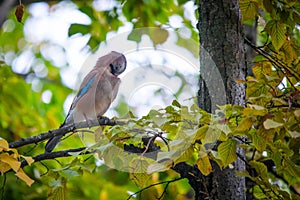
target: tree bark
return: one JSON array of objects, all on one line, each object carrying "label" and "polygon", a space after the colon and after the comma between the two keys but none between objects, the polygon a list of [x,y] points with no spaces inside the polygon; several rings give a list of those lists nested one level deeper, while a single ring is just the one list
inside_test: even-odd
[{"label": "tree bark", "polygon": [[[216,1],[210,0],[201,0],[199,3],[199,21],[198,26],[200,38],[201,49],[200,54],[200,73],[198,102],[200,107],[205,110],[213,113],[218,105],[228,104],[245,105],[245,86],[236,82],[236,80],[245,80],[247,70],[245,56],[244,41],[242,32],[241,17],[238,0],[220,0]],[[245,163],[239,159],[234,164],[234,169],[228,168],[221,170],[216,163],[213,163],[213,173],[204,178],[203,182],[206,193],[199,193],[199,199],[236,199],[241,200],[246,198],[245,178],[236,176],[235,170],[241,171],[245,169]],[[214,63],[221,78],[221,82],[214,77],[218,75],[211,70],[211,63],[208,62],[206,53],[208,53]],[[237,152],[244,157],[244,151],[238,147]],[[222,93],[222,87],[226,90]]]}]

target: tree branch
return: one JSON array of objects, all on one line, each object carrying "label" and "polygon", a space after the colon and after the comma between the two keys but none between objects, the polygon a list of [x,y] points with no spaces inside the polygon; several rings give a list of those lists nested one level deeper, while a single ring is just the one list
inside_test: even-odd
[{"label": "tree branch", "polygon": [[118,122],[114,120],[111,120],[106,117],[100,117],[98,120],[86,121],[81,122],[64,126],[54,130],[49,130],[48,132],[42,133],[38,135],[29,137],[27,138],[23,138],[19,140],[9,143],[9,147],[12,148],[16,148],[29,144],[37,143],[53,137],[55,136],[64,135],[70,132],[72,132],[78,129],[83,128],[90,128],[95,126],[104,125],[108,125],[112,126],[117,125],[122,125],[125,123],[123,122]]},{"label": "tree branch", "polygon": [[197,167],[196,165],[192,166],[184,162],[182,162],[177,164],[170,169],[172,169],[178,173],[179,173],[182,178],[187,178],[189,181],[189,183],[194,190],[195,192],[195,199],[199,199],[200,197],[200,193],[205,194],[208,200],[209,199],[210,199],[209,195],[205,190],[205,186],[206,186],[203,178],[204,176]]},{"label": "tree branch", "polygon": [[[40,161],[52,159],[62,157],[69,157],[73,155],[69,153],[79,153],[79,155],[84,155],[92,153],[90,152],[81,152],[86,149],[86,147],[82,147],[80,148],[72,149],[59,151],[53,152],[48,152],[32,157],[33,160],[34,158],[34,163],[36,162],[40,162]],[[28,164],[26,160],[22,160],[21,163],[21,168],[22,168],[28,165]],[[4,173],[4,177],[6,173],[13,171],[13,169],[10,169],[10,170]]]},{"label": "tree branch", "polygon": [[[81,152],[82,151],[86,149],[86,147],[82,147],[80,148],[72,149],[59,151],[53,152],[48,152],[32,157],[33,158],[35,162],[40,162],[40,161],[52,159],[62,157],[68,157],[73,155],[69,153],[73,153],[80,152],[82,153],[78,154],[81,155],[91,154],[89,153],[91,152]],[[21,167],[27,166],[28,164],[25,159],[21,163]]]}]

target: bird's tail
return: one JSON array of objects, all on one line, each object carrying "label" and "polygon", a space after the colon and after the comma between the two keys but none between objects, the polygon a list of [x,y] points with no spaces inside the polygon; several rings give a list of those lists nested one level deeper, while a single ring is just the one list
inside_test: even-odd
[{"label": "bird's tail", "polygon": [[[60,136],[55,136],[49,139],[45,147],[45,151],[47,152],[51,152],[60,141],[60,139],[65,135],[58,135]],[[71,113],[70,110],[66,117],[64,121],[60,126],[59,128],[63,128],[61,127],[71,124],[69,123],[73,123],[73,119],[69,116],[71,116]]]},{"label": "bird's tail", "polygon": [[51,152],[55,147],[63,136],[61,135],[57,136],[56,136],[48,140],[47,145],[46,143],[45,150],[47,152]]},{"label": "bird's tail", "polygon": [[[62,135],[58,135],[60,136],[55,136],[49,139],[47,143],[46,142],[45,151],[48,152],[52,152],[52,151],[55,147],[60,141],[60,139],[64,136]],[[64,122],[63,121],[63,125],[62,123],[59,128],[61,128],[66,125],[66,123],[67,117]]]}]

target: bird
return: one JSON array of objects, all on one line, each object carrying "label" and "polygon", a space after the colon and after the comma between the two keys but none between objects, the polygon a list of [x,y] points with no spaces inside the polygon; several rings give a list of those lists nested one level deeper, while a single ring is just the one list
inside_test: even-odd
[{"label": "bird", "polygon": [[[87,121],[96,119],[104,114],[108,109],[112,102],[116,97],[118,92],[121,81],[118,76],[125,71],[127,64],[126,58],[123,54],[113,51],[101,57],[97,60],[96,64],[90,72],[86,75],[81,84],[78,92],[73,101],[71,105],[68,113],[63,123],[60,128],[67,125],[82,121]],[[45,152],[51,152],[63,136],[63,135],[51,137],[47,143],[45,147]]]}]

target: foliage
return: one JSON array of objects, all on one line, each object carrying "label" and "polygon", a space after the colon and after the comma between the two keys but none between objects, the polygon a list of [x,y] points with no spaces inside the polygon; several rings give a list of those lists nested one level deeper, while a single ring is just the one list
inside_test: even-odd
[{"label": "foliage", "polygon": [[[219,109],[214,113],[208,113],[195,106],[187,107],[174,100],[172,104],[160,110],[152,110],[145,116],[138,119],[130,112],[125,120],[126,125],[92,129],[95,133],[96,143],[83,152],[93,152],[96,156],[75,154],[58,162],[52,160],[40,162],[26,168],[26,174],[36,181],[29,190],[25,185],[15,186],[15,180],[10,172],[1,178],[6,184],[6,195],[13,191],[11,199],[25,199],[46,198],[46,192],[49,188],[48,199],[74,199],[78,198],[125,199],[132,193],[145,186],[178,178],[178,174],[171,170],[178,163],[185,162],[196,166],[206,176],[213,172],[211,162],[216,162],[220,168],[231,167],[234,161],[243,157],[236,152],[237,145],[244,149],[246,157],[247,171],[237,172],[241,176],[246,176],[256,184],[250,190],[257,199],[299,199],[298,193],[300,186],[300,159],[299,155],[300,129],[300,93],[299,32],[296,26],[300,19],[300,2],[289,0],[281,1],[262,0],[240,0],[240,6],[244,22],[249,24],[258,18],[260,22],[258,29],[259,43],[263,45],[258,47],[252,46],[260,54],[255,58],[253,69],[254,76],[238,82],[247,86],[247,103],[244,107],[235,105],[219,105]],[[57,68],[40,53],[39,47],[28,44],[22,46],[17,42],[23,39],[23,33],[13,16],[15,28],[10,32],[1,32],[0,45],[0,53],[7,56],[10,51],[14,60],[26,49],[32,50],[35,59],[42,61],[48,70],[47,77],[38,77],[32,67],[26,74],[14,74],[9,66],[13,63],[1,63],[0,97],[4,100],[0,105],[1,119],[0,127],[1,137],[5,138],[0,140],[0,170],[2,174],[11,169],[18,173],[19,178],[29,185],[32,183],[20,167],[20,160],[24,159],[31,164],[30,156],[40,154],[43,150],[41,145],[35,148],[25,147],[17,150],[9,148],[6,140],[11,141],[57,127],[62,120],[62,104],[70,90],[63,87]],[[153,1],[130,1],[122,2],[118,1],[114,7],[108,10],[96,11],[90,1],[75,1],[79,10],[87,15],[91,20],[91,24],[71,24],[69,31],[69,36],[79,33],[83,35],[90,34],[88,44],[92,50],[106,39],[106,33],[117,30],[124,22],[131,22],[134,28],[156,26],[161,28],[159,33],[148,32],[137,35],[130,35],[128,39],[139,42],[142,34],[148,34],[154,45],[162,44],[167,38],[164,26],[168,24],[169,16],[175,14],[182,16],[183,22],[192,32],[192,38],[198,35],[184,16],[182,6],[186,1],[166,1],[161,5]],[[151,199],[161,196],[165,199],[184,199],[190,190],[186,180],[181,180],[174,183],[154,186],[131,198]],[[38,78],[42,85],[42,89],[33,92],[32,86],[26,81],[30,74]],[[72,134],[60,148],[71,148],[80,143]],[[54,95],[48,104],[41,101],[41,94],[47,90],[51,91]],[[101,165],[100,159],[105,161],[106,165],[119,171]]]},{"label": "foliage", "polygon": [[[151,1],[141,1],[137,2],[133,1],[116,1],[114,6],[107,10],[98,11],[93,8],[92,1],[74,1],[77,5],[79,10],[88,16],[91,20],[91,24],[72,24],[69,29],[69,36],[80,33],[83,35],[90,35],[88,43],[92,51],[96,50],[100,43],[106,40],[106,33],[113,31],[118,31],[119,27],[128,22],[132,23],[133,29],[142,28],[157,27],[161,30],[153,29],[155,31],[136,31],[129,35],[127,39],[139,43],[143,34],[148,35],[155,45],[163,43],[168,39],[168,33],[164,28],[171,28],[176,30],[177,29],[170,26],[169,17],[176,14],[182,17],[182,25],[191,30],[193,40],[197,41],[197,33],[189,20],[184,17],[184,4],[188,1],[179,1],[167,0],[159,3]],[[178,40],[178,45],[185,46],[184,40]]]},{"label": "foliage", "polygon": [[25,159],[28,164],[30,165],[35,161],[30,157],[19,155],[16,149],[9,148],[9,146],[6,140],[2,139],[0,139],[0,148],[1,152],[0,159],[0,170],[1,174],[4,174],[9,171],[12,170],[17,173],[15,175],[22,180],[29,186],[31,186],[31,185],[34,181],[26,175],[21,167],[21,162],[18,160],[21,158]]}]

